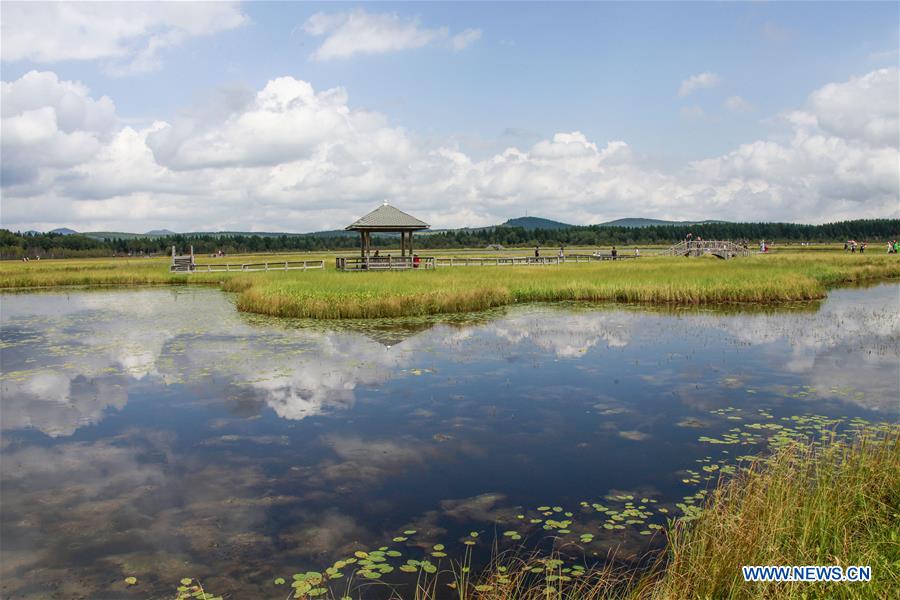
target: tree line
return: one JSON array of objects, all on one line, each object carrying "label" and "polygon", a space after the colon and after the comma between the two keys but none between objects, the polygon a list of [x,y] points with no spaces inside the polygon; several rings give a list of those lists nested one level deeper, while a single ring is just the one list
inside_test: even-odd
[{"label": "tree line", "polygon": [[[421,249],[448,248],[483,248],[490,245],[513,246],[602,246],[645,244],[649,245],[670,244],[683,240],[690,232],[694,238],[757,242],[762,239],[776,243],[805,242],[841,242],[850,240],[878,242],[900,238],[900,219],[867,219],[812,225],[785,223],[742,223],[720,222],[691,225],[657,225],[639,228],[600,226],[578,226],[561,229],[540,229],[528,230],[518,227],[499,226],[486,228],[450,230],[415,235],[415,247]],[[24,257],[61,258],[167,254],[174,245],[180,253],[192,245],[196,254],[338,250],[357,248],[360,240],[356,234],[180,234],[157,237],[138,236],[98,238],[82,234],[24,233],[0,229],[0,259],[18,259]],[[372,237],[373,246],[387,248],[399,246],[397,235],[377,234]]]}]

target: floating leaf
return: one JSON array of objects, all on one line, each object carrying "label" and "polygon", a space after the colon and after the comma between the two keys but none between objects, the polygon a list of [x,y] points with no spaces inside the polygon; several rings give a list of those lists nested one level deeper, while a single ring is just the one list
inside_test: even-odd
[{"label": "floating leaf", "polygon": [[133,576],[129,576],[124,579],[125,583],[128,585],[136,585],[138,580],[137,579],[137,578]]}]

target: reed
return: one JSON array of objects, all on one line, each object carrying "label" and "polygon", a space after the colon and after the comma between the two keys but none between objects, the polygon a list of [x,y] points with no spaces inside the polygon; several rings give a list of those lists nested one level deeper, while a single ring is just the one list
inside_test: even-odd
[{"label": "reed", "polygon": [[[896,426],[886,433],[865,431],[852,443],[833,442],[823,445],[795,445],[784,448],[766,460],[760,459],[747,472],[716,487],[707,507],[696,521],[678,523],[669,533],[668,561],[664,574],[653,585],[649,599],[688,598],[758,599],[767,598],[889,598],[900,589],[900,461],[900,435]],[[871,565],[873,580],[867,583],[744,583],[741,572],[742,565]]]},{"label": "reed", "polygon": [[[517,303],[552,301],[580,301],[660,304],[773,303],[822,299],[831,286],[900,277],[900,259],[895,255],[851,255],[835,252],[788,252],[724,261],[712,258],[645,257],[638,260],[595,263],[571,263],[558,266],[472,267],[446,267],[431,271],[341,273],[331,268],[333,258],[322,255],[300,255],[304,259],[325,259],[329,268],[323,271],[169,274],[167,259],[86,259],[0,263],[0,288],[38,288],[43,287],[182,284],[219,285],[227,291],[237,292],[237,307],[243,311],[282,317],[334,319],[418,316],[476,311]],[[256,256],[226,261],[260,262],[268,257]],[[276,260],[288,260],[292,257],[279,256]]]},{"label": "reed", "polygon": [[350,273],[322,272],[298,276],[225,282],[225,289],[240,291],[237,303],[239,310],[282,317],[331,319],[396,317],[474,311],[516,303],[551,301],[600,301],[664,304],[768,303],[823,299],[829,287],[850,283],[900,277],[900,261],[893,256],[865,257],[817,254],[797,256],[762,256],[730,261],[712,259],[650,258],[632,261],[529,267],[462,267],[424,272]]}]

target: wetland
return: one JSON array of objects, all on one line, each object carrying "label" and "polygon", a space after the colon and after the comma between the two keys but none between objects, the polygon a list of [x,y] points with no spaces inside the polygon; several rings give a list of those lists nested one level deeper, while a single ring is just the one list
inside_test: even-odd
[{"label": "wetland", "polygon": [[695,514],[709,486],[759,452],[832,431],[842,435],[866,424],[893,426],[900,416],[900,286],[890,283],[831,291],[825,300],[740,307],[687,306],[652,309],[628,304],[524,303],[470,314],[397,320],[290,320],[239,312],[237,295],[199,286],[5,293],[2,297],[0,482],[3,598],[171,598],[182,577],[233,598],[284,598],[293,580],[312,595],[326,594],[318,580],[295,574],[330,572],[333,582],[392,581],[401,589],[409,576],[445,568],[454,557],[469,556],[474,570],[509,548],[561,553],[576,572],[613,559],[619,565],[639,565],[662,543],[669,518]]}]

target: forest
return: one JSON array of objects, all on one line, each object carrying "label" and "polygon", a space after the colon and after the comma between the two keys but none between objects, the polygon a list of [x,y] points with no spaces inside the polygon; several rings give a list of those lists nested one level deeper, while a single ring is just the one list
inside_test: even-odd
[{"label": "forest", "polygon": [[[773,243],[820,243],[853,240],[875,243],[900,238],[900,219],[866,219],[815,225],[785,223],[745,223],[719,222],[694,225],[660,225],[644,227],[577,226],[563,229],[526,229],[518,227],[497,226],[488,228],[447,230],[421,233],[415,236],[415,247],[419,249],[442,248],[483,248],[493,244],[508,247],[535,246],[566,246],[661,245],[676,243],[691,233],[694,238],[747,241],[752,244],[764,240]],[[299,251],[324,251],[356,248],[359,242],[356,233],[273,234],[225,233],[195,233],[160,236],[99,237],[92,234],[23,233],[0,229],[0,259],[19,259],[23,257],[60,258],[166,254],[174,244],[180,252],[193,245],[195,253],[203,254],[217,252],[232,253]],[[390,247],[398,244],[397,235],[375,234],[372,243],[377,247]]]}]

